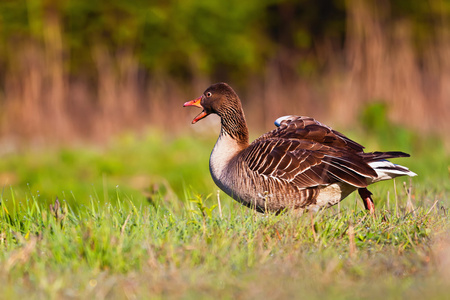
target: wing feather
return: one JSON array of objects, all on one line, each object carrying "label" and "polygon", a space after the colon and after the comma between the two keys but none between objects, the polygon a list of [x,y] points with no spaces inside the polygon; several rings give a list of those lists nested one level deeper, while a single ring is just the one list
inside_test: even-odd
[{"label": "wing feather", "polygon": [[367,178],[377,178],[377,173],[369,164],[383,159],[410,156],[402,152],[378,152],[364,153],[364,147],[351,139],[310,117],[294,116],[286,116],[275,120],[276,129],[263,135],[246,148],[239,157],[255,174],[271,178],[279,182],[296,186],[297,188],[304,189],[332,184],[338,182],[344,182],[359,188],[367,186]]},{"label": "wing feather", "polygon": [[358,187],[363,187],[367,186],[366,179],[369,177],[376,177],[376,173],[368,164],[364,162],[363,158],[353,153],[346,153],[345,149],[335,148],[309,140],[300,140],[276,138],[271,138],[267,139],[258,139],[245,149],[245,153],[241,156],[244,162],[250,169],[258,174],[270,177],[301,188],[307,188],[322,185],[327,185],[336,182],[345,182]]},{"label": "wing feather", "polygon": [[363,152],[364,147],[358,143],[350,139],[341,133],[332,129],[310,117],[292,115],[279,118],[275,122],[278,128],[261,136],[258,140],[264,139],[279,138],[281,137],[287,139],[301,139],[313,141],[333,147],[337,147],[344,148],[348,151],[354,152],[356,153]]}]

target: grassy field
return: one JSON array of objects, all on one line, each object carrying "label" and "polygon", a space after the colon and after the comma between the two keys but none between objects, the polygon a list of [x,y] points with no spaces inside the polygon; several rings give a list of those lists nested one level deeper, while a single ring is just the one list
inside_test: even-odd
[{"label": "grassy field", "polygon": [[420,175],[410,182],[407,178],[375,185],[373,189],[377,212],[374,216],[367,215],[360,200],[352,194],[340,205],[313,215],[261,215],[241,206],[217,190],[209,176],[208,159],[216,136],[200,135],[174,138],[155,132],[142,136],[124,135],[103,148],[83,147],[30,150],[3,155],[0,164],[0,180],[2,187],[0,221],[0,262],[1,298],[104,299],[176,298],[191,299],[208,298],[243,299],[254,298],[277,299],[284,298],[377,299],[383,297],[391,299],[447,299],[450,288],[450,242],[449,229],[450,185],[449,174],[450,158],[438,140],[420,138],[405,131],[387,135],[355,133],[354,138],[367,146],[368,150],[403,150],[412,154],[413,158],[396,160]]}]

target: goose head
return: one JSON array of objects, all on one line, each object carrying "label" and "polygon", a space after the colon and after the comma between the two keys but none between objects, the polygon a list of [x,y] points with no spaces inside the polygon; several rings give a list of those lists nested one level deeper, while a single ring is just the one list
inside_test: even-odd
[{"label": "goose head", "polygon": [[221,120],[221,132],[220,136],[227,135],[234,139],[242,149],[248,145],[248,130],[240,99],[233,89],[227,83],[216,83],[207,88],[201,96],[193,100],[187,102],[182,106],[194,106],[202,108],[202,112],[193,119],[192,124],[194,124],[210,114],[217,114]]},{"label": "goose head", "polygon": [[195,106],[203,109],[202,112],[193,119],[192,124],[194,124],[200,120],[204,118],[210,114],[216,114],[223,118],[233,112],[240,111],[242,110],[241,104],[239,98],[235,92],[228,84],[224,83],[216,83],[207,88],[201,96],[193,100],[184,103],[183,107],[191,106]]}]

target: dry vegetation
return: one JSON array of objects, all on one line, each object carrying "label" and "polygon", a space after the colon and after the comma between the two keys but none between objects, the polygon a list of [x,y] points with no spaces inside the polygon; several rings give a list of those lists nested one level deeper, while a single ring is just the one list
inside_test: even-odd
[{"label": "dry vegetation", "polygon": [[[10,53],[7,67],[1,71],[1,132],[4,139],[51,140],[73,141],[77,139],[104,140],[112,134],[128,129],[136,129],[170,123],[171,129],[184,128],[187,111],[181,109],[180,103],[198,95],[213,81],[227,80],[236,87],[247,107],[249,121],[254,127],[269,126],[276,117],[285,114],[310,115],[329,123],[350,126],[357,122],[360,113],[367,103],[379,101],[388,103],[390,119],[395,123],[406,125],[422,132],[436,132],[442,136],[449,130],[450,106],[450,35],[448,23],[444,13],[431,23],[431,35],[418,39],[412,33],[416,25],[407,18],[393,18],[387,0],[376,4],[370,1],[346,1],[346,38],[341,45],[326,37],[313,43],[311,49],[306,52],[282,46],[262,62],[259,73],[246,74],[238,79],[216,71],[214,75],[199,71],[201,67],[195,64],[195,52],[192,57],[190,76],[175,78],[159,70],[145,71],[133,49],[133,45],[114,51],[99,43],[86,47],[84,55],[91,57],[93,74],[71,72],[66,65],[75,59],[65,43],[63,22],[56,10],[46,10],[42,22],[41,40],[23,37],[10,40],[7,48]],[[307,69],[310,60],[316,61],[316,67]],[[428,6],[439,5],[434,2]]]}]

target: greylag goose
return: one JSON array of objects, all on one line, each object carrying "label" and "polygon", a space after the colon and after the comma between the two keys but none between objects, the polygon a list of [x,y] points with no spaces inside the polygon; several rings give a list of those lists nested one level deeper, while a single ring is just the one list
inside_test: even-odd
[{"label": "greylag goose", "polygon": [[275,121],[276,129],[261,136],[250,144],[248,130],[240,99],[233,89],[227,83],[218,83],[210,86],[199,98],[186,102],[183,106],[194,106],[202,108],[202,112],[193,119],[193,124],[211,114],[217,114],[221,120],[221,131],[210,157],[209,167],[212,177],[217,186],[234,199],[246,206],[261,212],[280,212],[286,209],[307,210],[315,211],[335,205],[357,189],[367,209],[373,212],[374,204],[367,186],[373,183],[405,175],[412,176],[417,175],[405,167],[392,163],[385,159],[410,156],[402,152],[363,152],[364,147],[340,133],[310,117],[290,115],[279,118]]}]

